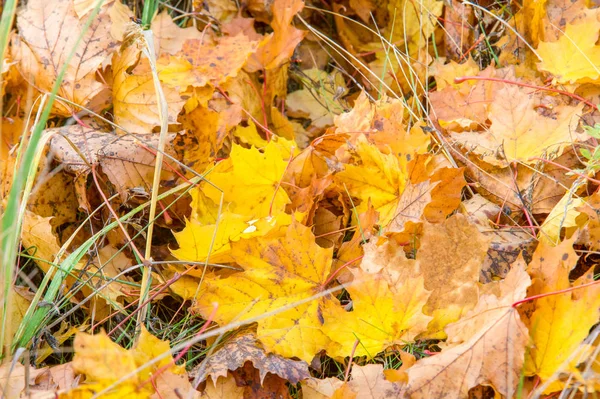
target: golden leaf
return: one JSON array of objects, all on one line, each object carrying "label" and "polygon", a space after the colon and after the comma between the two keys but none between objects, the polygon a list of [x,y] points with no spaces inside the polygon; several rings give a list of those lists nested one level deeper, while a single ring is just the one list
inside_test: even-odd
[{"label": "golden leaf", "polygon": [[193,309],[205,317],[212,313],[215,306],[217,306],[215,321],[224,326],[231,322],[248,320],[296,303],[314,298],[308,302],[297,305],[278,314],[264,317],[258,320],[257,336],[267,351],[287,357],[297,357],[309,363],[316,354],[327,347],[330,339],[318,328],[323,322],[324,308],[337,306],[335,299],[329,296],[315,298],[323,289],[331,270],[332,250],[322,249],[316,245],[314,236],[308,228],[294,221],[287,229],[283,235],[260,237],[239,241],[232,244],[232,257],[245,270],[223,279],[205,279],[202,290]]}]

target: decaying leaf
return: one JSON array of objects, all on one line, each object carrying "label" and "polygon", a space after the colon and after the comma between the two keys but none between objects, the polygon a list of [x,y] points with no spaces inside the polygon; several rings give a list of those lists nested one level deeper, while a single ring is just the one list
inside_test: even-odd
[{"label": "decaying leaf", "polygon": [[268,373],[277,375],[293,384],[295,384],[304,379],[309,377],[308,366],[306,363],[287,359],[277,355],[265,352],[258,342],[255,334],[251,332],[247,332],[238,335],[226,343],[207,360],[206,365],[202,364],[197,370],[203,372],[199,378],[200,382],[209,376],[215,381],[227,376],[228,371],[232,371],[244,366],[247,361],[252,362],[253,366],[259,371],[261,384]]},{"label": "decaying leaf", "polygon": [[[528,321],[532,343],[528,348],[525,359],[525,373],[529,375],[537,375],[545,382],[558,372],[570,370],[561,367],[573,367],[565,363],[574,350],[588,334],[589,330],[600,318],[600,286],[596,285],[562,294],[551,295],[540,298],[534,302],[535,308]],[[565,240],[554,248],[541,242],[534,254],[528,270],[533,280],[530,295],[535,295],[555,292],[593,282],[593,274],[591,270],[572,283],[569,280],[569,272],[576,265],[578,257],[573,248],[573,240]],[[561,384],[549,386],[547,393],[561,389]]]},{"label": "decaying leaf", "polygon": [[[158,136],[138,135],[119,136],[110,132],[104,132],[78,125],[61,128],[48,129],[47,132],[54,135],[50,142],[50,150],[55,159],[65,165],[66,171],[74,175],[75,188],[79,203],[82,208],[89,210],[89,205],[86,192],[87,180],[92,165],[98,165],[97,172],[102,171],[108,178],[124,201],[137,190],[149,194],[151,191],[154,172],[155,150],[158,144]],[[174,174],[165,167],[162,180],[174,179]],[[175,138],[170,135],[165,152],[175,154],[174,150],[170,142]]]},{"label": "decaying leaf", "polygon": [[[53,1],[36,0],[27,3],[27,6],[20,11],[17,23],[19,35],[15,37],[12,50],[15,58],[19,63],[19,68],[25,79],[29,80],[33,86],[43,93],[50,92],[63,67],[64,63],[68,61],[66,72],[58,92],[60,96],[82,107],[88,107],[106,87],[98,78],[98,73],[103,63],[116,49],[118,42],[110,34],[111,21],[107,7],[102,8],[88,29],[83,30],[86,20],[78,17],[73,2],[69,0]],[[80,110],[70,104],[57,100],[53,109],[56,114],[68,117]],[[73,57],[67,58],[73,50]],[[83,39],[78,42],[80,35]]]}]

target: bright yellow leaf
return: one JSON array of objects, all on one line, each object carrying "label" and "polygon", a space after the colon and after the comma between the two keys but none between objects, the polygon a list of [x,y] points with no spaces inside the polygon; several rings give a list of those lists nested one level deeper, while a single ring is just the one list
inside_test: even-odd
[{"label": "bright yellow leaf", "polygon": [[[256,148],[246,149],[238,145],[234,145],[229,159],[207,176],[212,185],[205,184],[203,189],[206,194],[213,202],[218,204],[221,199],[221,189],[223,193],[223,200],[227,205],[226,210],[245,216],[248,220],[275,215],[283,211],[289,199],[285,191],[280,185],[289,157],[289,151],[286,155],[284,148],[273,142],[266,146],[262,153]],[[213,185],[220,189],[215,189]]]},{"label": "bright yellow leaf", "polygon": [[[598,322],[600,315],[600,285],[595,285],[563,294],[551,295],[540,298],[535,301],[535,310],[529,320],[530,335],[532,342],[526,354],[524,368],[526,375],[537,375],[545,382],[558,372],[565,371],[560,368],[588,334],[591,327]],[[568,274],[577,263],[578,258],[573,249],[573,240],[566,240],[554,248],[541,241],[533,256],[533,259],[529,266],[529,271],[534,281],[533,294],[549,293],[588,283],[593,281],[593,270],[583,275],[571,285]]]},{"label": "bright yellow leaf", "polygon": [[214,306],[218,306],[214,320],[222,326],[234,321],[243,321],[262,316],[258,321],[257,335],[267,351],[273,352],[286,357],[297,357],[310,363],[313,357],[321,350],[327,347],[330,341],[321,329],[324,308],[338,306],[337,300],[329,296],[316,298],[275,315],[268,315],[268,312],[275,311],[300,301],[305,301],[322,292],[331,270],[332,249],[324,249],[317,246],[314,236],[309,228],[295,222],[288,226],[284,236],[273,237],[269,236],[238,241],[232,245],[232,255],[236,262],[243,268],[245,272],[236,273],[225,279],[206,279],[194,309],[206,318],[212,313]]},{"label": "bright yellow leaf", "polygon": [[246,216],[224,211],[218,219],[218,224],[203,224],[194,219],[188,221],[184,230],[174,233],[180,248],[172,251],[173,255],[181,260],[201,262],[208,260],[212,263],[222,263],[231,262],[231,244],[243,238],[249,238],[266,234],[275,227],[288,225],[293,218],[289,215],[281,212],[272,218],[266,217],[258,219],[250,220]]},{"label": "bright yellow leaf", "polygon": [[362,203],[357,208],[357,212],[361,213],[367,210],[366,206],[369,199],[374,208],[380,213],[380,223],[385,226],[391,221],[394,216],[401,195],[408,179],[406,168],[401,166],[399,159],[393,155],[387,155],[380,152],[377,148],[366,141],[363,137],[358,140],[356,152],[360,160],[358,165],[347,164],[344,170],[335,176],[342,188],[346,187],[351,195],[361,199]]},{"label": "bright yellow leaf", "polygon": [[[283,211],[290,200],[280,183],[283,178],[287,163],[285,157],[289,159],[290,149],[286,140],[270,141],[262,153],[256,148],[246,149],[237,145],[233,146],[230,158],[219,163],[207,177],[212,184],[205,183],[198,189],[192,191],[192,214],[183,231],[174,233],[180,248],[172,252],[180,260],[197,261],[205,261],[209,256],[212,263],[230,262],[231,243],[242,238],[248,238],[265,234],[275,227],[288,225],[293,218]],[[223,201],[222,210],[218,205]]]},{"label": "bright yellow leaf", "polygon": [[[93,335],[83,333],[77,334],[74,342],[75,356],[73,362],[73,368],[76,372],[86,376],[85,383],[65,393],[61,398],[69,399],[82,398],[90,398],[96,393],[107,388],[129,374],[133,375],[112,389],[102,395],[103,398],[122,398],[126,397],[139,399],[150,398],[156,391],[160,398],[172,393],[170,387],[162,383],[161,377],[166,379],[175,374],[179,375],[185,372],[184,368],[174,365],[168,341],[163,341],[155,337],[143,327],[136,347],[128,351],[111,340],[109,336],[103,332]],[[166,354],[165,357],[151,364],[150,361]],[[191,383],[188,387],[182,385],[179,389],[191,389]],[[139,371],[135,371],[142,366],[148,366]],[[155,377],[155,385],[149,380]],[[152,374],[160,370],[162,374]],[[158,387],[158,393],[154,387]]]},{"label": "bright yellow leaf", "polygon": [[393,285],[380,274],[374,274],[365,272],[360,269],[353,270],[354,282],[346,287],[352,299],[352,311],[347,311],[340,306],[327,309],[324,313],[325,322],[323,329],[330,339],[337,344],[328,351],[328,355],[337,358],[344,358],[351,355],[355,342],[360,341],[353,355],[357,356],[367,356],[370,360],[377,354],[392,345],[412,341],[415,336],[427,330],[427,325],[432,318],[423,314],[422,309],[429,296],[429,292],[424,288],[422,276],[409,277],[398,284]]},{"label": "bright yellow leaf", "polygon": [[541,227],[539,234],[539,240],[551,245],[558,245],[561,235],[561,230],[565,227],[566,238],[570,238],[578,226],[576,219],[581,213],[577,208],[585,203],[585,198],[576,197],[569,189],[548,215]]},{"label": "bright yellow leaf", "polygon": [[597,82],[600,77],[600,46],[596,45],[600,30],[600,22],[597,17],[597,11],[590,10],[586,12],[585,17],[580,19],[574,24],[567,24],[563,35],[555,42],[540,42],[537,52],[543,61],[538,64],[538,68],[554,75],[555,81],[562,84],[575,83]]}]

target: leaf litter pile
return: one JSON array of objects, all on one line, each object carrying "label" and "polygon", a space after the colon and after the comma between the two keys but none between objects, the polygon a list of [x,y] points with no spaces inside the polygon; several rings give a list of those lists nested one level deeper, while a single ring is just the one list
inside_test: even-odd
[{"label": "leaf litter pile", "polygon": [[0,367],[0,385],[3,398],[483,398],[586,397],[600,391],[599,351],[600,285],[595,284],[595,264],[600,261],[600,179],[600,123],[600,9],[595,2],[553,0],[516,2],[388,1],[216,0],[163,3],[146,31],[136,21],[142,2],[71,0],[30,0],[19,5],[1,67],[0,210],[4,213],[33,126],[49,111],[25,188],[25,203],[19,211],[20,244],[14,272],[2,296],[3,363]]}]

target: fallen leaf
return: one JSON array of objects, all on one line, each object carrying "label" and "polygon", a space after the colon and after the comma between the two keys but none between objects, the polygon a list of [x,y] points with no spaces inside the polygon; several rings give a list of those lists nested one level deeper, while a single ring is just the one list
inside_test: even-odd
[{"label": "fallen leaf", "polygon": [[215,399],[242,398],[244,394],[245,387],[237,385],[236,379],[229,373],[227,377],[221,377],[217,379],[214,383],[208,382],[205,389],[201,393],[200,398]]},{"label": "fallen leaf", "polygon": [[277,375],[283,379],[288,381],[292,384],[296,384],[302,380],[309,377],[308,364],[302,362],[284,358],[280,356],[270,353],[266,353],[258,342],[255,334],[251,332],[246,332],[240,334],[229,340],[218,350],[208,358],[206,364],[202,364],[197,370],[202,371],[202,375],[198,377],[201,382],[209,376],[215,381],[227,376],[228,371],[232,371],[244,366],[247,361],[251,362],[254,367],[259,371],[261,384],[265,379],[267,373]]},{"label": "fallen leaf", "polygon": [[[58,95],[78,105],[78,107],[56,99],[53,108],[53,113],[68,118],[82,107],[88,107],[106,86],[97,79],[97,74],[103,63],[115,50],[118,43],[109,33],[111,21],[107,8],[103,8],[88,28],[84,30],[85,20],[80,20],[75,11],[74,3],[69,0],[46,1],[42,0],[35,0],[28,3],[18,14],[17,21],[18,33],[13,42],[12,51],[22,74],[38,90],[44,93],[50,92],[69,54],[74,50],[73,56],[69,59],[65,74],[58,90]],[[79,37],[83,38],[78,42]]]},{"label": "fallen leaf", "polygon": [[[562,369],[569,357],[588,334],[591,327],[596,324],[600,316],[600,287],[596,285],[561,294],[547,296],[534,300],[535,309],[528,321],[532,343],[528,348],[525,359],[524,372],[528,375],[538,375],[544,382],[560,371],[568,372],[568,369]],[[575,266],[579,258],[573,249],[573,240],[565,240],[554,248],[541,241],[534,254],[528,270],[534,282],[530,295],[550,293],[593,282],[593,270],[591,270],[572,283],[569,280],[569,273]],[[552,386],[546,392],[551,392],[561,388],[559,384]]]},{"label": "fallen leaf", "polygon": [[292,92],[287,96],[286,103],[289,116],[308,117],[313,125],[318,128],[324,128],[333,125],[334,116],[339,115],[344,109],[337,98],[344,95],[347,89],[342,75],[338,73],[330,75],[321,70],[315,68],[304,71],[308,82],[304,82],[303,89]]},{"label": "fallen leaf", "polygon": [[255,71],[259,69],[274,69],[285,63],[292,55],[296,47],[305,36],[306,32],[291,26],[292,20],[296,14],[300,12],[304,6],[303,0],[276,0],[272,3],[273,19],[270,24],[273,29],[273,33],[263,39],[260,43],[255,55],[250,63],[250,70]]},{"label": "fallen leaf", "polygon": [[[113,96],[114,122],[127,133],[134,133],[147,134],[152,133],[154,127],[161,124],[158,107],[159,103],[156,92],[149,62],[145,55],[141,51],[143,44],[137,41],[118,52],[114,53],[112,60],[113,82]],[[185,102],[184,98],[180,95],[180,91],[187,89],[187,85],[182,87],[177,86],[178,82],[171,84],[166,80],[162,80],[162,88],[167,105],[168,111],[167,119],[169,124],[177,124],[177,117]],[[167,56],[157,60],[157,67],[159,75],[165,70],[179,66],[176,59]]]},{"label": "fallen leaf", "polygon": [[[94,335],[90,335],[83,333],[77,334],[74,344],[75,354],[73,361],[73,370],[86,376],[86,382],[71,390],[60,398],[72,398],[88,397],[108,387],[123,377],[132,374],[129,378],[123,381],[112,390],[105,393],[103,397],[115,398],[130,395],[137,398],[151,398],[157,385],[166,390],[157,397],[177,397],[167,391],[173,390],[163,374],[162,382],[158,375],[152,374],[164,368],[162,372],[180,374],[184,371],[181,367],[173,364],[173,357],[169,355],[150,365],[148,361],[171,351],[169,343],[152,336],[143,326],[137,346],[128,351],[112,341],[104,332]],[[181,390],[192,389],[190,384],[186,380],[188,387],[180,386]],[[149,382],[154,378],[158,378],[159,385]]]},{"label": "fallen leaf", "polygon": [[[345,287],[352,300],[352,311],[348,312],[340,306],[327,308],[323,312],[325,323],[322,328],[332,341],[340,345],[332,345],[327,352],[329,356],[342,359],[354,353],[355,356],[365,356],[370,359],[390,346],[413,341],[415,337],[426,330],[431,317],[423,314],[422,310],[429,296],[429,292],[423,287],[423,278],[417,275],[412,276],[397,284],[393,284],[381,274],[368,273],[359,268],[352,271],[354,281]],[[359,342],[354,352],[355,342]]]},{"label": "fallen leaf", "polygon": [[[344,383],[340,380],[336,378],[326,378],[322,379],[311,377],[301,381],[302,391],[302,397],[305,399],[323,399],[332,398],[335,393]],[[352,399],[352,396],[346,396],[347,398]]]},{"label": "fallen leaf", "polygon": [[0,387],[2,387],[3,399],[16,399],[21,398],[25,390],[25,387],[34,384],[35,378],[47,369],[34,369],[30,367],[27,371],[24,366],[17,361],[13,362],[8,362],[0,366]]},{"label": "fallen leaf", "polygon": [[361,366],[355,364],[352,366],[351,379],[347,385],[350,390],[355,393],[357,398],[374,399],[381,399],[397,397],[401,397],[401,388],[400,384],[390,382],[385,380],[385,376],[383,372],[383,366],[379,364],[372,364]]},{"label": "fallen leaf", "polygon": [[244,386],[244,391],[243,398],[263,398],[265,399],[272,398],[291,399],[285,380],[276,375],[268,374],[263,382],[259,382],[259,371],[253,367],[250,362],[246,362],[245,367],[240,368],[232,373],[238,386]]},{"label": "fallen leaf", "polygon": [[434,317],[429,326],[429,334],[440,337],[445,336],[442,332],[445,325],[458,320],[464,314],[475,307],[478,301],[478,285],[480,268],[486,256],[491,239],[480,233],[476,226],[469,224],[463,215],[454,215],[440,225],[423,224],[423,234],[420,240],[420,247],[417,253],[418,270],[422,271],[425,283],[425,289],[432,291],[424,309],[425,313]]},{"label": "fallen leaf", "polygon": [[600,76],[600,70],[596,67],[600,62],[600,46],[596,45],[600,24],[596,11],[591,10],[585,14],[585,18],[566,25],[563,35],[556,42],[540,42],[537,51],[542,60],[538,65],[539,70],[548,72],[554,76],[555,81],[562,84],[567,83],[575,83],[596,82]]},{"label": "fallen leaf", "polygon": [[[532,157],[542,157],[546,154],[560,156],[565,148],[571,145],[572,141],[585,140],[585,136],[575,131],[583,108],[583,103],[576,106],[562,105],[554,106],[549,115],[541,114],[536,108],[536,97],[528,93],[525,88],[509,85],[496,90],[496,94],[489,107],[489,118],[491,122],[491,127],[483,132],[473,132],[453,133],[452,137],[456,143],[468,148],[478,154],[483,161],[493,165],[505,167],[510,163],[517,162],[529,163],[536,162]],[[542,136],[539,132],[546,132]]]},{"label": "fallen leaf", "polygon": [[[259,238],[238,241],[232,245],[232,255],[236,262],[244,268],[244,272],[236,273],[224,279],[206,279],[193,310],[206,317],[218,306],[214,321],[224,326],[234,320],[242,321],[312,298],[322,292],[331,269],[332,250],[323,249],[317,246],[309,228],[293,222],[286,230],[283,236]],[[261,318],[258,322],[257,336],[267,351],[287,357],[296,357],[309,363],[318,352],[327,347],[329,340],[319,327],[323,324],[323,308],[337,306],[333,298],[326,296],[295,306],[276,315]]]},{"label": "fallen leaf", "polygon": [[[78,197],[79,204],[83,209],[90,210],[86,192],[87,178],[91,171],[90,165],[94,164],[98,165],[100,170],[105,174],[120,194],[124,202],[138,190],[150,194],[155,168],[155,154],[151,151],[158,146],[158,136],[138,135],[119,136],[111,132],[104,132],[91,128],[86,128],[79,125],[73,125],[66,127],[49,129],[45,131],[54,135],[50,142],[50,150],[56,160],[65,165],[65,171],[75,175],[75,190]],[[176,154],[171,142],[175,136],[169,135],[165,150],[166,154]],[[164,166],[163,180],[170,180],[174,178],[174,174]]]},{"label": "fallen leaf", "polygon": [[449,337],[455,340],[458,344],[442,351],[434,356],[418,360],[415,365],[408,369],[409,381],[407,391],[411,398],[442,398],[446,397],[467,398],[469,389],[480,384],[493,386],[496,391],[507,397],[512,397],[516,392],[523,365],[523,357],[528,339],[527,328],[520,319],[518,310],[511,305],[516,300],[524,298],[530,280],[522,264],[513,268],[506,280],[506,285],[500,297],[493,295],[484,295],[474,309],[466,314],[462,319],[445,327]]}]

